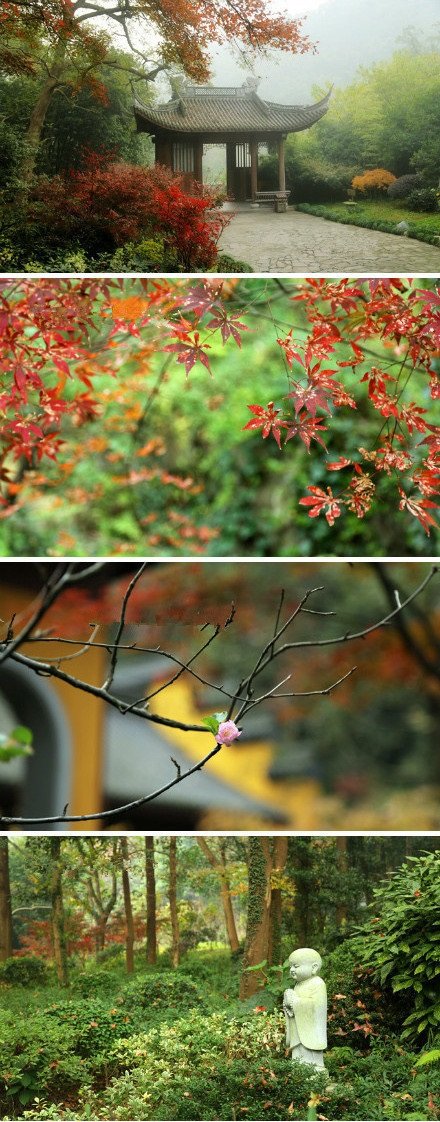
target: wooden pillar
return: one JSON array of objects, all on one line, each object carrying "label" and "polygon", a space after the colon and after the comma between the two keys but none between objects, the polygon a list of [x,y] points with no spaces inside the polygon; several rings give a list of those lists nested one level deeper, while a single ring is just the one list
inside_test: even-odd
[{"label": "wooden pillar", "polygon": [[253,202],[255,198],[258,187],[258,145],[256,139],[251,139],[249,144],[251,165],[251,196]]},{"label": "wooden pillar", "polygon": [[279,186],[279,192],[285,192],[286,188],[285,165],[285,143],[284,138],[282,135],[278,141],[278,164]]},{"label": "wooden pillar", "polygon": [[194,179],[201,184],[203,183],[203,172],[202,168],[203,152],[203,141],[200,139],[194,139]]},{"label": "wooden pillar", "polygon": [[227,186],[227,193],[229,197],[234,198],[236,190],[236,146],[235,142],[226,142],[226,164]]},{"label": "wooden pillar", "polygon": [[170,141],[168,138],[161,136],[156,136],[155,141],[155,163],[160,164],[169,168],[172,170],[172,166],[173,162],[172,157],[172,146]]}]

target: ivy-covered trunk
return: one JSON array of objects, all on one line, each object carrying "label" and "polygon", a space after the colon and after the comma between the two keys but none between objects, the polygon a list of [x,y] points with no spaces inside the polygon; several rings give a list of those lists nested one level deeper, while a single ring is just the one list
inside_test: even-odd
[{"label": "ivy-covered trunk", "polygon": [[243,963],[243,969],[240,984],[240,999],[246,999],[263,986],[264,976],[261,970],[251,969],[268,960],[268,952],[270,924],[269,920],[271,899],[272,839],[263,837],[250,837],[249,844],[248,872],[249,878],[246,936]]},{"label": "ivy-covered trunk", "polygon": [[53,948],[58,981],[61,986],[69,985],[68,970],[67,945],[65,927],[62,881],[61,842],[59,837],[50,838],[51,870],[50,888],[51,894],[51,913]]},{"label": "ivy-covered trunk", "polygon": [[134,925],[129,874],[129,859],[127,838],[121,835],[120,842],[121,869],[126,931],[126,967],[127,973],[133,973],[134,969]]},{"label": "ivy-covered trunk", "polygon": [[145,836],[145,863],[146,885],[146,957],[148,965],[155,965],[157,958],[157,938],[156,915],[156,898],[155,865],[154,837],[150,836]]},{"label": "ivy-covered trunk", "polygon": [[11,898],[9,870],[9,849],[7,837],[0,837],[0,961],[4,961],[12,955],[12,921]]},{"label": "ivy-covered trunk", "polygon": [[171,955],[173,967],[178,967],[180,959],[180,938],[177,903],[177,848],[176,837],[170,837],[169,854],[169,901],[172,938]]}]

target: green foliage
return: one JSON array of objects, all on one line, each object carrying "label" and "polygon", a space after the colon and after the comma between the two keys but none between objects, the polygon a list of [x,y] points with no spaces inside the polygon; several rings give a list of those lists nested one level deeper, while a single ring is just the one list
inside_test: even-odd
[{"label": "green foliage", "polygon": [[28,956],[12,957],[0,964],[0,980],[9,984],[28,987],[33,986],[42,986],[48,981],[48,968],[46,964],[42,959],[35,956],[30,955]]},{"label": "green foliage", "polygon": [[[440,102],[439,55],[435,50],[414,54],[405,49],[367,69],[362,68],[356,80],[348,86],[333,92],[328,113],[313,129],[294,138],[296,157],[305,169],[308,160],[318,160],[329,166],[352,168],[355,175],[366,168],[387,167],[398,177],[413,172],[421,172],[429,185],[436,186],[440,161],[440,139],[438,125]],[[318,95],[325,91],[316,90]]]},{"label": "green foliage", "polygon": [[406,204],[410,210],[426,212],[438,212],[438,201],[437,192],[433,189],[425,188],[413,190],[409,193],[406,199]]},{"label": "green foliage", "polygon": [[387,193],[390,198],[397,199],[407,198],[412,190],[422,185],[422,177],[418,174],[407,174],[395,179],[388,188]]},{"label": "green foliage", "polygon": [[114,1005],[108,998],[91,996],[87,998],[75,999],[56,1003],[46,1010],[46,1017],[54,1019],[57,1025],[69,1028],[73,1053],[85,1058],[106,1058],[108,1051],[116,1039],[127,1037],[139,1027],[139,1018],[134,1011],[123,1002],[116,999]]},{"label": "green foliage", "polygon": [[396,1006],[406,1014],[403,1024],[402,1039],[429,1039],[439,1032],[440,1014],[439,978],[440,974],[440,854],[436,852],[409,858],[400,869],[393,873],[388,882],[374,892],[374,917],[355,943],[362,962],[373,971],[374,977],[393,995]]},{"label": "green foliage", "polygon": [[196,983],[188,976],[182,977],[181,972],[164,970],[159,972],[139,975],[125,986],[124,995],[128,1007],[151,1011],[160,1010],[161,1014],[173,1016],[184,1013],[190,1008],[202,1005],[203,999]]},{"label": "green foliage", "polygon": [[73,982],[72,989],[74,993],[85,997],[96,996],[103,997],[113,995],[115,988],[115,981],[110,972],[103,969],[87,969],[77,974]]},{"label": "green foliage", "polygon": [[7,762],[14,758],[26,756],[32,754],[32,745],[33,735],[31,730],[24,726],[15,726],[8,734],[0,733],[0,762]]}]

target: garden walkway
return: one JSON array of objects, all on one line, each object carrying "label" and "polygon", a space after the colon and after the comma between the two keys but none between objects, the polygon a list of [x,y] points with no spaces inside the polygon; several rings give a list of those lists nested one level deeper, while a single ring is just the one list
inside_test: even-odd
[{"label": "garden walkway", "polygon": [[268,206],[256,211],[245,205],[237,208],[237,213],[220,239],[219,250],[250,265],[254,272],[271,273],[334,273],[399,274],[408,275],[433,273],[440,276],[440,248],[400,236],[332,222],[291,209],[284,214],[276,214]]}]

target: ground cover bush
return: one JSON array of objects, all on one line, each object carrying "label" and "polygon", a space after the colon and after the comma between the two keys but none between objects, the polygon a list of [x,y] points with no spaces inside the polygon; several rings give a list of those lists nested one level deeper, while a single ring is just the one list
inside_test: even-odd
[{"label": "ground cover bush", "polygon": [[47,982],[49,973],[47,964],[40,958],[30,955],[26,956],[23,955],[7,959],[0,965],[0,981],[16,985],[29,987],[32,986],[42,986]]},{"label": "ground cover bush", "polygon": [[298,204],[298,210],[344,224],[350,224],[389,233],[396,233],[396,225],[403,220],[408,223],[408,236],[417,240],[437,245],[440,234],[440,216],[434,213],[430,214],[424,213],[417,214],[409,209],[405,199],[405,205],[389,200],[363,200],[352,207],[346,207],[342,204],[312,204],[302,203]]}]

